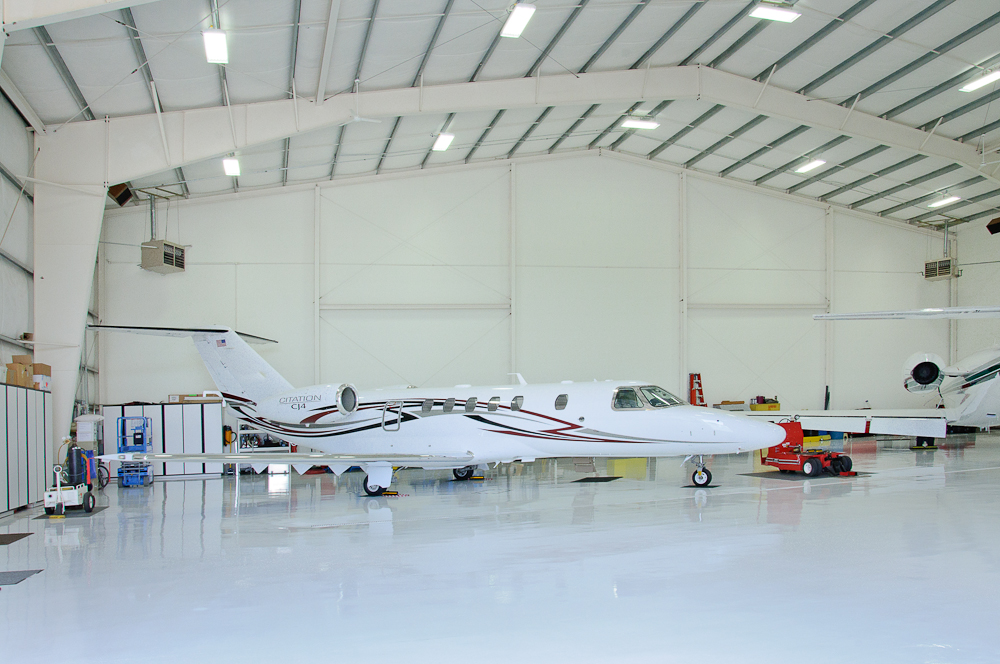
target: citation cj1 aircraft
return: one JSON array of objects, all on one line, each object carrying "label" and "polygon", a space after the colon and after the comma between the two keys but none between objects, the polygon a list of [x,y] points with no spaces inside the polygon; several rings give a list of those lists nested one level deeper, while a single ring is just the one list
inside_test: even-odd
[{"label": "citation cj1 aircraft", "polygon": [[102,458],[113,461],[165,462],[170,461],[291,464],[301,473],[313,465],[326,465],[338,474],[355,465],[366,470],[365,492],[378,496],[390,486],[394,466],[452,469],[456,480],[469,479],[478,465],[556,457],[636,457],[687,456],[696,465],[691,482],[704,487],[712,481],[703,456],[751,451],[771,447],[784,441],[785,431],[776,425],[715,410],[690,406],[660,387],[639,381],[543,384],[441,388],[394,388],[361,392],[345,381],[296,389],[245,343],[238,332],[222,328],[190,329],[93,325],[93,329],[175,337],[191,337],[224,400],[237,418],[290,443],[318,450],[314,453],[196,454],[106,454]]}]

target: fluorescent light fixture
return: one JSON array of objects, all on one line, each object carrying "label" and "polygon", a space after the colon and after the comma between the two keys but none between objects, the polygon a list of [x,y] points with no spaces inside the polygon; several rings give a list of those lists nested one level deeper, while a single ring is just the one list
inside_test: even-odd
[{"label": "fluorescent light fixture", "polygon": [[805,173],[815,169],[825,164],[825,160],[819,159],[815,159],[801,166],[794,171],[797,173]]},{"label": "fluorescent light fixture", "polygon": [[802,14],[782,6],[770,3],[760,3],[751,11],[749,15],[755,18],[790,23],[796,20]]},{"label": "fluorescent light fixture", "polygon": [[960,200],[960,196],[947,196],[947,197],[940,199],[929,204],[928,205],[929,208],[936,208],[941,207]]},{"label": "fluorescent light fixture", "polygon": [[960,91],[967,92],[971,92],[983,87],[995,81],[1000,80],[1000,69],[990,72],[986,72],[986,74],[972,81],[961,88]]},{"label": "fluorescent light fixture", "polygon": [[226,36],[226,32],[219,30],[207,30],[202,32],[205,48],[207,63],[226,64],[229,62]]},{"label": "fluorescent light fixture", "polygon": [[234,158],[223,158],[223,166],[225,175],[237,177],[241,175],[240,165],[238,159]]},{"label": "fluorescent light fixture", "polygon": [[501,30],[501,37],[516,38],[520,37],[527,24],[535,11],[535,6],[531,4],[519,3],[515,4]]},{"label": "fluorescent light fixture", "polygon": [[625,120],[624,120],[621,126],[626,128],[639,129],[654,129],[660,126],[658,122],[652,120],[642,119],[633,117],[629,117]]},{"label": "fluorescent light fixture", "polygon": [[432,147],[432,151],[446,151],[454,139],[456,135],[448,133],[439,133]]}]

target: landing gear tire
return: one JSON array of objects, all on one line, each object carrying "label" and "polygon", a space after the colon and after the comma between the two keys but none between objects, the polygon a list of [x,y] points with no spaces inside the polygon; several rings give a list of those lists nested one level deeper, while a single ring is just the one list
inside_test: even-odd
[{"label": "landing gear tire", "polygon": [[96,505],[96,501],[95,497],[92,493],[88,491],[84,496],[83,507],[85,512],[89,513],[93,512]]},{"label": "landing gear tire", "polygon": [[55,513],[55,509],[51,507],[45,507],[44,510],[46,515],[52,515]]},{"label": "landing gear tire", "polygon": [[453,475],[456,480],[461,481],[465,481],[471,479],[473,475],[475,470],[475,466],[466,466],[466,467],[455,469],[453,469]]},{"label": "landing gear tire", "polygon": [[934,438],[930,437],[921,437],[919,435],[916,439],[916,447],[929,447],[934,445]]},{"label": "landing gear tire", "polygon": [[698,487],[706,487],[711,483],[712,475],[708,469],[704,468],[696,469],[692,475],[692,483]]},{"label": "landing gear tire", "polygon": [[370,496],[382,496],[386,489],[387,488],[378,486],[370,486],[368,482],[368,476],[366,475],[364,479],[363,486],[365,493]]}]

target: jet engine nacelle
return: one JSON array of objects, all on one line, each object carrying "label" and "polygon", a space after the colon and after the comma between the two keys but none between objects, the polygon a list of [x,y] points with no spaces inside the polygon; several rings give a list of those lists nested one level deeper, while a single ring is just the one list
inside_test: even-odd
[{"label": "jet engine nacelle", "polygon": [[904,365],[903,371],[904,387],[911,392],[922,392],[936,390],[945,377],[945,362],[941,357],[935,354],[917,353],[910,357]]},{"label": "jet engine nacelle", "polygon": [[256,409],[257,415],[272,421],[298,425],[314,425],[327,424],[345,419],[356,411],[358,404],[357,391],[353,385],[345,383],[337,383],[302,388],[270,397],[259,402]]}]

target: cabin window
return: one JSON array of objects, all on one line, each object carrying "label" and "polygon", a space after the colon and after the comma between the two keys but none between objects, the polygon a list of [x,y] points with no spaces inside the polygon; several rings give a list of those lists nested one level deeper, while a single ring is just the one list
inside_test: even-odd
[{"label": "cabin window", "polygon": [[512,399],[510,407],[511,411],[520,411],[524,400],[523,396],[516,396]]},{"label": "cabin window", "polygon": [[477,397],[470,397],[465,404],[465,412],[472,412],[475,410],[477,403]]},{"label": "cabin window", "polygon": [[500,402],[500,397],[496,396],[490,399],[488,403],[488,412],[496,412],[499,406]]},{"label": "cabin window", "polygon": [[421,408],[421,412],[425,414],[430,412],[432,410],[434,403],[434,399],[427,399],[423,401]]},{"label": "cabin window", "polygon": [[558,395],[555,401],[555,410],[561,410],[565,409],[568,403],[568,394],[562,394]]},{"label": "cabin window", "polygon": [[643,404],[636,390],[632,388],[623,387],[617,389],[613,398],[613,409],[643,409]]},{"label": "cabin window", "polygon": [[456,402],[456,398],[449,398],[444,401],[443,410],[445,413],[449,413],[453,411]]},{"label": "cabin window", "polygon": [[647,386],[639,388],[648,402],[653,408],[662,408],[679,405],[684,403],[681,399],[661,388],[657,386]]}]

